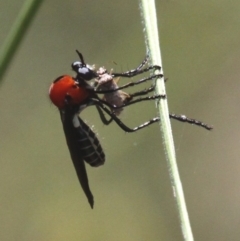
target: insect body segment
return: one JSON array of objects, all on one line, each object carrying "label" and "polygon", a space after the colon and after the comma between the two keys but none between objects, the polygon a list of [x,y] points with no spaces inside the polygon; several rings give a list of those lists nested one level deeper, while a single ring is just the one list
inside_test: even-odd
[{"label": "insect body segment", "polygon": [[76,128],[79,135],[78,141],[80,150],[82,153],[83,159],[89,164],[94,167],[97,167],[104,164],[105,160],[105,155],[99,142],[95,134],[88,125],[83,122],[76,114],[74,118],[78,120],[79,126],[75,127]]},{"label": "insect body segment", "polygon": [[119,78],[115,78],[110,74],[107,71],[104,67],[100,67],[98,71],[97,72],[98,76],[95,80],[95,90],[105,92],[103,91],[111,90],[115,90],[117,91],[111,92],[106,92],[103,97],[103,100],[109,103],[115,107],[119,107],[120,108],[114,109],[110,107],[114,113],[114,114],[118,116],[123,111],[123,107],[120,106],[122,106],[131,101],[132,97],[132,96],[125,92],[120,90],[117,90],[119,87],[117,83],[118,83]]},{"label": "insect body segment", "polygon": [[49,95],[51,100],[59,109],[63,109],[66,105],[79,105],[85,101],[88,97],[89,95],[89,91],[83,86],[79,85],[79,83],[75,81],[73,77],[66,75],[65,75],[58,77],[51,85],[49,91]]}]

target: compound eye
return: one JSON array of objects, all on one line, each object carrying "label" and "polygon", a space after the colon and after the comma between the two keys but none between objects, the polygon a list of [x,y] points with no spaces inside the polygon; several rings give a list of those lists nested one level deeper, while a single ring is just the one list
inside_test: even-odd
[{"label": "compound eye", "polygon": [[77,72],[78,76],[79,77],[87,81],[92,80],[92,79],[97,77],[97,75],[95,71],[87,67],[83,67],[79,68]]},{"label": "compound eye", "polygon": [[78,77],[80,77],[85,80],[90,80],[94,78],[95,76],[94,72],[90,69],[87,67],[82,65],[81,62],[74,62],[72,65],[72,69],[76,72]]},{"label": "compound eye", "polygon": [[81,75],[83,77],[88,75],[91,71],[89,68],[85,67],[80,67],[79,69],[78,67],[77,73]]},{"label": "compound eye", "polygon": [[75,61],[77,62],[72,63],[71,68],[72,66],[72,69],[76,72],[78,72],[78,69],[83,67],[82,63],[79,61]]}]

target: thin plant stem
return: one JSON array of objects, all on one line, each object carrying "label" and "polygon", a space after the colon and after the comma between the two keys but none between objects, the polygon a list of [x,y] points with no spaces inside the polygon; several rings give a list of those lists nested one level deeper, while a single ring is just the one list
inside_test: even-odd
[{"label": "thin plant stem", "polygon": [[23,5],[10,31],[8,35],[5,40],[4,44],[1,46],[0,55],[0,84],[6,71],[14,55],[14,54],[19,46],[31,22],[40,6],[40,4],[44,1],[42,0],[26,0]]},{"label": "thin plant stem", "polygon": [[[157,103],[158,108],[161,121],[160,120],[160,125],[163,139],[163,143],[165,151],[165,155],[167,160],[170,177],[174,195],[178,209],[180,222],[184,240],[188,241],[192,241],[194,240],[187,210],[184,195],[182,186],[178,170],[176,159],[175,149],[172,132],[169,116],[169,112],[168,108],[167,99],[160,99]],[[140,0],[140,7],[142,15],[142,19],[144,26],[144,30],[147,49],[151,57],[152,65],[162,65],[159,40],[157,22],[155,2],[154,0]],[[157,94],[161,94],[162,95],[166,94],[165,87],[163,79],[157,80],[156,89]],[[163,69],[161,69],[161,74],[163,74]]]}]

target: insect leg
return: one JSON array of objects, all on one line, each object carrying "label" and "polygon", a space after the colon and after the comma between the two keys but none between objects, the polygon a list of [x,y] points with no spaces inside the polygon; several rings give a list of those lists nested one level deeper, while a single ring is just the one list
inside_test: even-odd
[{"label": "insect leg", "polygon": [[161,78],[164,76],[161,74],[156,74],[158,75],[153,75],[149,77],[141,79],[141,80],[136,81],[128,83],[122,86],[115,89],[105,90],[100,91],[96,90],[94,90],[95,93],[100,94],[112,93],[117,91],[120,90],[130,87],[143,83],[149,80],[151,80],[157,78]]},{"label": "insect leg", "polygon": [[[130,128],[125,125],[115,114],[106,107],[104,102],[102,100],[98,100],[92,99],[93,104],[100,107],[101,109],[111,117],[111,121],[113,120],[117,123],[120,128],[127,132],[134,132],[146,127],[156,122],[160,121],[160,117],[156,117],[144,123],[139,126],[134,128]],[[204,128],[208,130],[211,130],[213,127],[206,124],[200,121],[186,117],[187,116],[183,115],[170,114],[169,117],[176,120],[199,126]],[[113,108],[107,103],[106,105],[111,108]]]},{"label": "insect leg", "polygon": [[141,91],[140,91],[133,93],[132,93],[128,95],[132,98],[138,96],[144,95],[149,93],[150,92],[151,92],[155,90],[155,86],[152,86],[148,88]]},{"label": "insect leg", "polygon": [[104,125],[109,125],[113,120],[112,116],[108,121],[106,118],[101,108],[97,105],[96,106],[97,110],[102,121]]},{"label": "insect leg", "polygon": [[[114,110],[114,109],[118,109],[134,104],[139,102],[152,100],[159,99],[165,99],[166,97],[166,95],[152,95],[154,96],[141,97],[135,100],[130,101],[122,104],[123,105],[117,106],[113,105],[104,100],[100,99],[98,99],[99,102],[105,105]],[[130,96],[131,98],[131,95]]]},{"label": "insect leg", "polygon": [[148,67],[144,69],[142,69],[146,64],[148,62],[148,58],[149,56],[147,55],[140,65],[136,68],[132,70],[121,73],[113,73],[111,74],[115,77],[125,77],[129,78],[151,70],[160,70],[161,68],[161,67],[157,65],[153,65]]},{"label": "insect leg", "polygon": [[158,117],[151,119],[151,120],[144,123],[137,127],[133,128],[132,129],[127,126],[111,111],[99,100],[95,99],[91,99],[92,103],[100,108],[112,118],[121,129],[127,132],[134,132],[146,127],[154,123],[159,121],[159,119]]},{"label": "insect leg", "polygon": [[213,128],[213,127],[206,124],[202,122],[195,119],[193,119],[189,118],[184,115],[169,114],[169,117],[176,120],[183,122],[185,122],[199,126],[204,128],[208,130],[214,129]]}]

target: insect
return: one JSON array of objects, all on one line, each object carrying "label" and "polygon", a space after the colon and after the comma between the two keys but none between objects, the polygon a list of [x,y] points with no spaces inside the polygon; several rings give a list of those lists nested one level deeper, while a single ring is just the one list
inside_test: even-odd
[{"label": "insect", "polygon": [[[127,77],[125,76],[131,77],[150,70],[160,70],[160,66],[151,66],[148,68],[144,68],[148,61],[148,54],[141,64],[135,69],[127,73],[113,74],[111,70],[110,74],[104,67],[100,67],[97,71],[97,75],[98,77],[94,79],[95,83],[95,90],[98,90],[104,94],[103,100],[112,105],[116,107],[113,111],[115,115],[119,116],[123,110],[122,106],[132,101],[134,97],[143,95],[147,94],[155,89],[153,85],[147,89],[131,94],[125,92],[121,90],[122,89],[142,83],[155,78],[162,78],[164,75],[160,74],[155,75],[139,80],[136,82],[132,82],[128,84],[121,87],[118,86],[118,82],[121,75],[122,76]],[[80,52],[77,52],[79,55],[80,56]]]},{"label": "insect", "polygon": [[[78,178],[90,205],[93,209],[94,201],[89,185],[84,161],[94,167],[96,167],[104,164],[105,160],[105,155],[99,142],[95,134],[87,124],[78,116],[87,106],[95,105],[104,124],[108,125],[111,121],[115,121],[124,131],[130,132],[137,131],[155,122],[152,120],[132,129],[128,127],[115,115],[114,110],[133,103],[129,101],[123,105],[113,106],[105,100],[100,99],[97,94],[105,92],[96,90],[95,88],[88,83],[88,81],[94,78],[98,78],[102,79],[103,75],[97,73],[90,66],[83,64],[85,65],[81,65],[80,70],[76,78],[68,75],[63,75],[54,80],[49,89],[49,96],[53,104],[58,107],[68,147]],[[165,98],[165,96],[157,95],[156,95],[136,100],[134,103],[146,100],[152,100],[161,98]],[[103,112],[109,115],[111,119],[107,120]],[[72,66],[77,66],[73,64]]]},{"label": "insect", "polygon": [[[115,80],[111,74],[107,72],[107,71],[104,67],[100,67],[97,71],[98,77],[94,79],[95,83],[94,84],[95,90],[103,91],[110,90],[114,90],[118,88],[118,84],[119,78]],[[121,106],[131,101],[133,97],[133,96],[123,91],[120,90],[109,93],[105,93],[102,99],[108,103],[109,103],[114,106],[117,107]],[[112,109],[115,115],[119,116],[123,110],[123,108],[120,108],[116,109]]]},{"label": "insect", "polygon": [[[81,53],[77,51],[80,61],[76,61],[72,63],[72,68],[75,72],[76,76],[63,75],[54,80],[49,89],[49,96],[53,104],[58,107],[68,147],[78,178],[90,205],[93,209],[94,199],[89,186],[87,174],[84,161],[90,165],[96,167],[104,164],[105,160],[105,155],[99,142],[95,134],[91,129],[78,115],[87,107],[95,105],[103,123],[107,125],[114,121],[122,129],[127,132],[134,132],[146,127],[160,120],[158,116],[134,128],[130,128],[123,123],[118,117],[122,111],[124,107],[143,101],[154,100],[167,97],[164,95],[155,95],[144,97],[140,97],[154,91],[155,87],[154,84],[147,89],[131,94],[121,91],[123,89],[164,76],[160,74],[153,75],[134,82],[130,82],[120,87],[117,84],[116,78],[123,77],[130,78],[151,70],[155,70],[160,69],[160,66],[154,66],[144,67],[147,62],[147,58],[135,69],[121,73],[109,73],[106,69],[102,67],[95,71],[94,67],[86,64]],[[209,130],[213,128],[197,120],[188,118],[184,115],[180,115],[170,114],[170,118],[200,126]],[[108,121],[103,113],[108,115],[110,118]],[[104,94],[103,100],[98,94]],[[138,100],[133,98],[139,96]],[[95,82],[91,86],[91,81]]]}]

